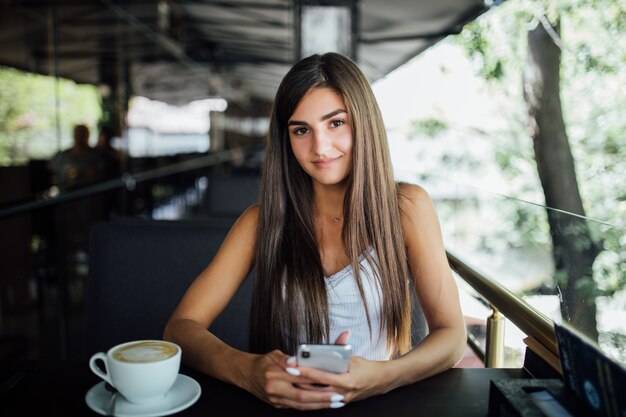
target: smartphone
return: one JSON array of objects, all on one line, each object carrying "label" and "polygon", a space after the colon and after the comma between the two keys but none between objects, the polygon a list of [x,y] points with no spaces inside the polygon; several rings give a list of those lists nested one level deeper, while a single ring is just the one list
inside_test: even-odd
[{"label": "smartphone", "polygon": [[336,373],[344,373],[348,371],[352,353],[352,349],[350,345],[314,344],[300,344],[297,350],[297,360],[298,366],[303,366],[310,367],[329,372]]}]

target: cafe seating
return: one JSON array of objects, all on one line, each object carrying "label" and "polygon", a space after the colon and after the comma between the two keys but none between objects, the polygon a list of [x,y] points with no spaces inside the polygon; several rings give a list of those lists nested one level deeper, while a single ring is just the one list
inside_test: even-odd
[{"label": "cafe seating", "polygon": [[250,206],[258,201],[258,196],[260,184],[260,176],[248,173],[241,173],[230,175],[214,174],[209,177],[209,180],[204,209],[208,212],[210,216],[238,216]]},{"label": "cafe seating", "polygon": [[[85,340],[84,353],[86,357],[125,341],[141,339],[161,339],[166,322],[192,281],[208,264],[218,249],[234,220],[224,218],[187,221],[122,220],[109,223],[98,223],[91,228],[90,239],[89,272],[87,284],[85,311]],[[224,311],[212,325],[210,330],[227,343],[239,349],[248,350],[248,325],[252,284],[252,278],[248,277]]]},{"label": "cafe seating", "polygon": [[[90,237],[89,274],[88,278],[85,311],[85,356],[89,358],[94,352],[103,351],[123,341],[142,339],[160,339],[168,319],[194,278],[203,270],[213,257],[234,221],[232,218],[215,218],[191,221],[160,221],[129,219],[97,224],[91,229]],[[223,341],[238,349],[248,350],[249,318],[252,289],[252,277],[248,277],[225,309],[211,326],[210,330]],[[413,308],[413,344],[419,343],[428,332],[426,321],[420,308]]]}]

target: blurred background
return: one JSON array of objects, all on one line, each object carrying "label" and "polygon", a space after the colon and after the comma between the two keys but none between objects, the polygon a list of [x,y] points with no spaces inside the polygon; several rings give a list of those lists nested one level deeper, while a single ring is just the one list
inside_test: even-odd
[{"label": "blurred background", "polygon": [[[339,0],[335,1],[243,0],[74,1],[4,0],[0,2],[0,358],[79,358],[83,356],[85,288],[89,275],[89,232],[92,224],[134,218],[163,221],[232,219],[256,199],[268,117],[278,82],[294,62],[314,52],[338,51],[352,57],[370,78],[383,113],[397,179],[423,185],[435,200],[448,252],[544,319],[572,324],[616,360],[626,364],[626,136],[626,70],[626,11],[618,0],[480,1]],[[497,300],[487,298],[463,277],[457,277],[470,338],[463,366],[484,366],[490,318],[501,328],[502,356],[499,366],[522,367],[529,344],[528,332],[515,325],[517,312],[499,320]]]}]

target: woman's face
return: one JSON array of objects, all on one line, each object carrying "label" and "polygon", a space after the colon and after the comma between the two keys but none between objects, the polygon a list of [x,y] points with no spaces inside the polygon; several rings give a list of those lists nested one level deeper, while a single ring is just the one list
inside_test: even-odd
[{"label": "woman's face", "polygon": [[352,148],[353,144],[352,125],[343,98],[335,90],[328,88],[314,88],[303,97],[288,121],[288,129],[291,147],[294,154],[301,167],[309,174],[314,181],[321,185],[335,185],[344,183],[349,176],[352,168]]}]

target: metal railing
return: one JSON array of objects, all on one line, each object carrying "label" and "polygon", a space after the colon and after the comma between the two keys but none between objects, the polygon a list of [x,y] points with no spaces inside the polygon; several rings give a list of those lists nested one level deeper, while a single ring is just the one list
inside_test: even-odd
[{"label": "metal railing", "polygon": [[157,179],[211,166],[230,161],[241,157],[231,150],[226,150],[208,154],[208,155],[172,164],[162,167],[151,169],[137,173],[125,173],[120,177],[109,180],[98,182],[80,189],[64,192],[56,196],[43,198],[26,202],[8,204],[0,207],[0,219],[24,213],[38,209],[92,196],[108,191],[119,188],[125,188],[132,191],[138,183]]},{"label": "metal railing", "polygon": [[509,290],[474,267],[450,250],[446,250],[447,256],[452,269],[482,297],[486,300],[493,312],[487,321],[486,349],[483,353],[473,336],[468,336],[468,343],[483,361],[486,367],[502,367],[504,363],[504,315],[523,332],[527,335],[534,338],[551,353],[558,358],[558,351],[553,324],[549,318],[528,304]]}]

